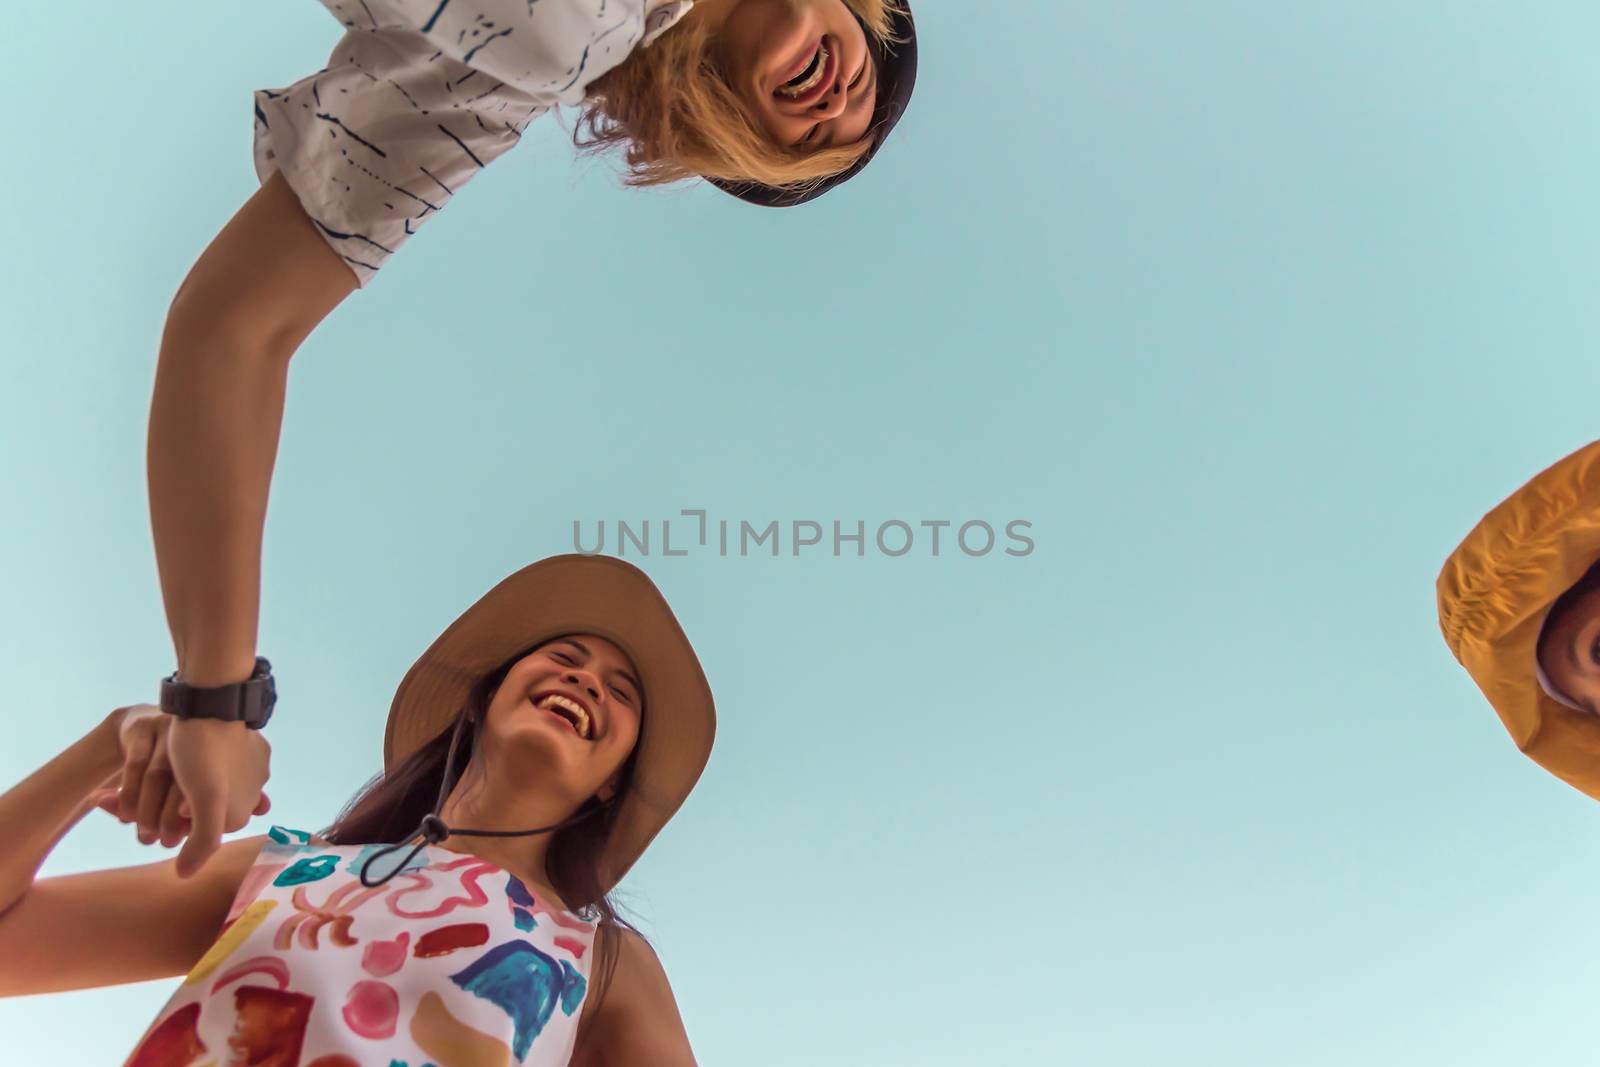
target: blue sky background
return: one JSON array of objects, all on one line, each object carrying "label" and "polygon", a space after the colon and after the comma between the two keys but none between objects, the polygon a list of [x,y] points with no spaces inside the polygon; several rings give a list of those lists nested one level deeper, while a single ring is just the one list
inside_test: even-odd
[{"label": "blue sky background", "polygon": [[[319,827],[375,768],[392,687],[441,627],[506,572],[571,546],[571,521],[663,519],[691,507],[734,521],[1030,521],[1031,555],[781,556],[644,559],[700,648],[722,713],[718,747],[699,790],[624,887],[667,967],[701,1064],[1416,1064],[1590,1063],[1600,976],[1595,805],[1523,759],[1438,637],[1431,586],[1442,559],[1479,516],[1534,472],[1597,435],[1600,11],[1576,2],[945,4],[921,2],[923,72],[915,108],[870,174],[803,212],[758,212],[704,188],[628,192],[605,164],[577,163],[549,120],[469,186],[297,355],[268,532],[262,646],[278,667],[285,699],[274,725],[276,821]],[[250,95],[320,68],[340,29],[318,4],[118,6],[75,2],[13,14],[0,120],[6,213],[0,308],[8,327],[0,417],[3,585],[0,669],[11,707],[0,781],[16,782],[116,705],[150,698],[171,661],[148,532],[142,446],[164,309],[197,254],[252,191]],[[174,986],[163,983],[0,1002],[6,1062],[120,1063]],[[46,873],[144,861],[131,832],[95,817],[61,844]]]}]

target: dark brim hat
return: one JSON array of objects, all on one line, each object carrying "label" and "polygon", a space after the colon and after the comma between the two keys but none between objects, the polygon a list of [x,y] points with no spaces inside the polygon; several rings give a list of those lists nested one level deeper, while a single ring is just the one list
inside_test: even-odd
[{"label": "dark brim hat", "polygon": [[868,134],[874,138],[867,152],[848,170],[801,189],[786,189],[748,182],[731,182],[712,179],[712,184],[748,203],[770,207],[792,207],[814,200],[858,174],[870,163],[908,107],[916,79],[917,63],[917,46],[915,28],[908,0],[899,0],[891,9],[891,41],[881,42],[869,30],[867,37],[879,68],[876,106]]},{"label": "dark brim hat", "polygon": [[592,633],[612,641],[631,658],[645,695],[631,786],[622,796],[600,863],[603,893],[615,886],[686,799],[708,761],[716,729],[712,693],[693,649],[660,591],[639,568],[611,556],[566,554],[537,561],[503,580],[456,619],[417,660],[399,685],[391,707],[384,744],[385,766],[390,769],[451,726],[460,715],[475,686],[507,661],[551,639],[567,634]]}]

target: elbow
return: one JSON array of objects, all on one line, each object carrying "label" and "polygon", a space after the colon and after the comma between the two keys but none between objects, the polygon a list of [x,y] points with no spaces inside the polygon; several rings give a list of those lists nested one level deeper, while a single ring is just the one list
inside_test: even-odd
[{"label": "elbow", "polygon": [[[12,918],[12,914],[26,895],[26,887],[20,892],[7,894],[0,898],[0,927],[4,926]],[[4,959],[4,954],[0,952],[0,959]]]},{"label": "elbow", "polygon": [[237,359],[247,359],[276,364],[286,363],[308,334],[357,287],[357,276],[319,233],[280,174],[272,177],[235,215],[194,263],[171,300],[162,345],[162,361],[211,358],[220,343]]},{"label": "elbow", "polygon": [[219,353],[225,353],[233,361],[246,360],[278,371],[290,360],[306,334],[289,322],[252,307],[247,299],[230,296],[186,280],[169,306],[160,345],[160,361],[165,365],[192,359],[212,360]]},{"label": "elbow", "polygon": [[27,886],[20,892],[10,893],[0,898],[0,998],[6,998],[27,992],[26,983],[27,955],[17,943],[19,912],[19,906],[27,895]]}]

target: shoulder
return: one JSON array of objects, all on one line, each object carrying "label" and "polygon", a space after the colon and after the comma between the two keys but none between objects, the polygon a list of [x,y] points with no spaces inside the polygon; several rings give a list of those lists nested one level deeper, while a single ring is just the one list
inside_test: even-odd
[{"label": "shoulder", "polygon": [[[382,25],[398,28],[465,67],[482,72],[540,102],[578,103],[584,86],[627,57],[646,30],[656,6],[647,0],[614,0],[596,5],[594,0],[541,0],[537,4],[516,0],[479,0],[444,4],[434,0],[386,0],[384,5],[400,16],[398,23],[387,19]],[[669,12],[655,18],[666,26],[677,19]],[[437,69],[432,57],[422,54],[428,69]],[[481,83],[471,90],[473,95],[484,92]]]},{"label": "shoulder", "polygon": [[250,869],[258,863],[264,851],[272,846],[272,840],[264,834],[226,840],[192,878],[179,880],[193,883],[196,892],[214,895],[226,904],[232,902],[234,896],[242,886]]},{"label": "shoulder", "polygon": [[694,1062],[675,997],[660,958],[648,941],[634,930],[619,925],[605,924],[596,933],[597,945],[604,944],[598,959],[611,958],[610,980],[602,982],[592,1019],[586,1011],[580,1042],[581,1057],[573,1060],[574,1066],[648,1061],[667,1067],[693,1067]]},{"label": "shoulder", "polygon": [[[167,887],[160,893],[171,903],[210,916],[225,915],[244,886],[249,872],[259,861],[264,849],[270,846],[270,838],[259,835],[224,841],[191,878],[181,878],[176,875],[173,860],[160,866],[173,868],[165,880]],[[216,924],[210,919],[212,932]]]},{"label": "shoulder", "polygon": [[664,997],[670,1002],[672,994],[665,970],[655,950],[643,936],[631,928],[614,924],[604,924],[596,932],[597,942],[603,942],[601,959],[610,958],[612,970],[604,990],[603,1013],[647,1012]]}]

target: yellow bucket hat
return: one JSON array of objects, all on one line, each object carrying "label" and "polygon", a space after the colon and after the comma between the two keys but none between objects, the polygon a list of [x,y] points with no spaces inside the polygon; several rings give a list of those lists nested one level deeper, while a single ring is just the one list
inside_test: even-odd
[{"label": "yellow bucket hat", "polygon": [[1440,626],[1448,646],[1492,705],[1520,750],[1549,772],[1594,798],[1600,799],[1600,717],[1581,709],[1554,691],[1537,665],[1536,647],[1546,617],[1554,603],[1600,560],[1600,444],[1597,440],[1542,471],[1486,515],[1447,559],[1436,583]]}]

